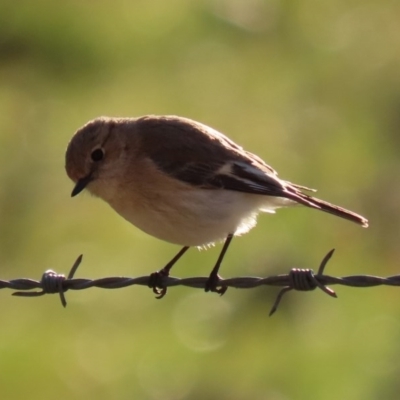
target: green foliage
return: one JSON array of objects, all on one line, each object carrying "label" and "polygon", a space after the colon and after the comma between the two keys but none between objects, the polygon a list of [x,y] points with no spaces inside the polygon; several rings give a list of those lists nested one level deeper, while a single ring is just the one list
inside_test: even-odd
[{"label": "green foliage", "polygon": [[[314,268],[330,247],[338,249],[326,272],[332,275],[370,274],[389,275],[398,274],[400,207],[399,161],[400,47],[399,3],[392,1],[321,1],[235,0],[69,1],[1,1],[0,6],[0,278],[39,277],[48,267],[66,273],[79,253],[86,255],[77,276],[143,275],[162,267],[178,249],[145,235],[116,216],[105,204],[88,196],[69,197],[72,186],[64,171],[64,150],[75,130],[96,115],[137,116],[144,114],[175,114],[197,119],[220,130],[270,163],[285,179],[319,189],[319,196],[365,215],[372,222],[368,231],[330,216],[301,208],[260,216],[258,227],[243,238],[235,239],[222,268],[223,276],[286,273],[290,267]],[[150,291],[137,287],[118,291],[90,290],[66,293],[70,305],[64,311],[55,296],[28,300],[9,297],[8,291],[1,291],[0,384],[3,399],[222,399],[398,399],[398,339],[400,332],[398,290],[387,288],[365,290],[338,288],[338,301],[316,292],[305,294],[289,293],[272,319],[267,317],[275,292],[267,288],[248,291],[230,290],[222,297],[175,287],[162,302],[154,300]],[[205,252],[190,251],[173,270],[177,276],[207,275],[221,246]]]}]

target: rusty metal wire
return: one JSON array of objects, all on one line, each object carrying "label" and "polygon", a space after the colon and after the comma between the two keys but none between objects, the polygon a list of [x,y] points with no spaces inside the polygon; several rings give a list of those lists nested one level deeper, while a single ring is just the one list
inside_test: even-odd
[{"label": "rusty metal wire", "polygon": [[[332,297],[337,297],[336,293],[326,285],[341,285],[355,287],[372,287],[381,285],[400,286],[400,275],[385,277],[358,275],[339,277],[324,275],[324,270],[334,251],[333,248],[323,259],[316,274],[310,269],[300,269],[294,268],[287,274],[271,276],[263,278],[259,277],[238,277],[219,280],[219,286],[243,289],[253,288],[265,285],[283,287],[276,298],[269,315],[273,314],[277,309],[284,294],[291,290],[308,291],[318,288]],[[69,290],[81,290],[93,287],[108,289],[116,289],[134,285],[151,286],[152,275],[133,278],[129,277],[109,277],[97,279],[91,279],[73,278],[82,260],[81,254],[73,265],[67,277],[50,270],[45,271],[40,281],[25,278],[6,281],[0,279],[0,289],[7,288],[18,291],[13,293],[14,296],[35,297],[47,294],[59,294],[62,305],[66,306],[65,292]],[[209,277],[193,277],[189,278],[163,277],[161,288],[165,287],[184,286],[194,288],[203,289]],[[31,291],[35,289],[42,289],[39,291]]]}]

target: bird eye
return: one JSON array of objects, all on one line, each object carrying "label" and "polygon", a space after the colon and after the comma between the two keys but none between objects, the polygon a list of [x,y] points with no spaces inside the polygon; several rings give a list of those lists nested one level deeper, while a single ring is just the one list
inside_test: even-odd
[{"label": "bird eye", "polygon": [[101,161],[104,157],[104,151],[102,149],[98,148],[92,151],[91,156],[92,161],[96,162]]}]

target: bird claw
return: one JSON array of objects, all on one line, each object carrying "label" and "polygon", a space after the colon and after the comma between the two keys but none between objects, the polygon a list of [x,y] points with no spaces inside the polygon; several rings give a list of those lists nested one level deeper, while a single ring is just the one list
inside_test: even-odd
[{"label": "bird claw", "polygon": [[169,276],[169,272],[164,269],[159,270],[151,274],[150,275],[148,284],[149,288],[151,288],[154,294],[156,294],[156,299],[161,299],[165,296],[167,292],[167,288],[165,285],[165,279]]},{"label": "bird claw", "polygon": [[205,285],[205,291],[208,292],[213,292],[217,293],[221,296],[224,295],[228,288],[227,286],[219,286],[221,278],[219,274],[215,274],[211,273]]}]

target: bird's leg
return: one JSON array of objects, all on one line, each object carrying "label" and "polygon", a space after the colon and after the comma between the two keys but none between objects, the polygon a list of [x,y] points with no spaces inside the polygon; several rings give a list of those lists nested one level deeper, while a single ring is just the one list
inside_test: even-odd
[{"label": "bird's leg", "polygon": [[185,246],[173,257],[174,258],[160,270],[155,272],[150,275],[148,286],[153,289],[153,291],[157,296],[155,298],[160,299],[165,296],[167,292],[167,288],[163,286],[162,282],[164,278],[168,277],[170,271],[173,266],[189,248],[189,246]]},{"label": "bird's leg", "polygon": [[206,283],[205,288],[206,292],[210,291],[212,292],[216,292],[222,295],[226,292],[227,288],[228,287],[224,286],[218,287],[220,277],[218,273],[223,259],[230,244],[233,238],[233,234],[229,234],[226,239],[223,246],[222,250],[214,267]]}]

